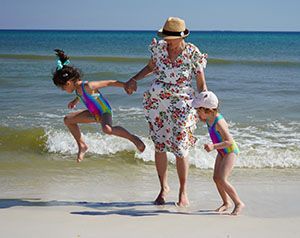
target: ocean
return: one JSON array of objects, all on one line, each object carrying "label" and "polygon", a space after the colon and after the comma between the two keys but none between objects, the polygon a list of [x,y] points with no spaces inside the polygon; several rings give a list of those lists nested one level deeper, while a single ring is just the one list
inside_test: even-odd
[{"label": "ocean", "polygon": [[[54,48],[61,48],[70,56],[72,64],[81,69],[84,75],[84,79],[89,81],[111,79],[126,81],[146,64],[150,56],[148,46],[157,33],[150,31],[20,31],[1,30],[0,35],[0,170],[1,195],[6,196],[29,196],[33,191],[45,194],[55,187],[53,193],[69,191],[61,186],[61,181],[68,181],[69,189],[77,183],[96,184],[108,182],[113,178],[120,184],[135,183],[134,176],[157,185],[154,163],[153,145],[148,135],[148,126],[143,115],[142,100],[143,92],[150,86],[153,76],[139,82],[137,92],[129,97],[121,88],[106,88],[101,90],[111,104],[113,111],[113,122],[140,136],[146,144],[146,151],[140,155],[128,141],[103,134],[98,124],[81,125],[82,132],[90,149],[82,163],[76,164],[77,145],[62,121],[64,116],[73,110],[67,109],[67,103],[75,97],[55,87],[51,78],[55,65]],[[202,53],[208,53],[208,63],[205,71],[208,88],[216,93],[220,100],[221,112],[229,123],[230,131],[242,151],[236,163],[236,170],[241,176],[258,170],[267,171],[291,171],[299,175],[300,160],[300,32],[200,32],[192,31],[187,40],[198,46]],[[214,165],[215,152],[206,153],[203,148],[203,144],[209,141],[206,126],[199,123],[196,133],[198,139],[197,146],[190,152],[189,161],[192,173],[210,176]],[[169,154],[170,166],[174,170],[175,157]],[[85,108],[79,104],[78,109]]]}]

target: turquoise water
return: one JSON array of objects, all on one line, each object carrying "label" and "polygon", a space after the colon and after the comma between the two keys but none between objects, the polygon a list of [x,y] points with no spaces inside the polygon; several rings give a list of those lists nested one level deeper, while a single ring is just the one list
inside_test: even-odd
[{"label": "turquoise water", "polygon": [[[36,162],[42,160],[51,160],[58,161],[73,160],[77,150],[74,141],[63,124],[63,116],[71,111],[67,109],[67,103],[74,97],[58,89],[52,83],[51,74],[55,67],[53,49],[62,47],[71,57],[72,63],[83,71],[85,80],[117,79],[125,82],[145,65],[150,55],[147,48],[152,38],[156,36],[155,32],[85,31],[0,31],[0,162],[5,164],[13,159],[17,164],[26,161]],[[187,41],[192,42],[209,55],[206,76],[207,86],[219,96],[221,103],[221,111],[229,122],[231,131],[241,149],[241,154],[236,166],[243,168],[267,168],[272,167],[287,168],[300,168],[300,80],[300,33],[260,32],[192,32]],[[107,88],[102,90],[110,102],[114,110],[114,122],[141,136],[149,148],[142,154],[135,153],[133,146],[126,141],[103,135],[97,125],[83,125],[82,131],[91,149],[86,160],[109,160],[108,158],[119,158],[121,154],[125,162],[130,164],[138,161],[144,164],[153,163],[153,146],[148,137],[148,131],[142,108],[142,95],[151,83],[151,77],[139,82],[138,92],[129,97],[120,88]],[[215,154],[206,154],[201,145],[209,140],[205,126],[199,125],[196,134],[199,139],[196,149],[191,151],[190,163],[197,168],[204,169],[213,168]],[[172,155],[171,162],[175,162]]]}]

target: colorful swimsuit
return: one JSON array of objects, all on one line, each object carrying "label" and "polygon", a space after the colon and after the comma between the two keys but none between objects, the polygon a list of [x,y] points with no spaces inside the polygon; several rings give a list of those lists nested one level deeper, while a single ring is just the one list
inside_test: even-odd
[{"label": "colorful swimsuit", "polygon": [[[216,129],[215,127],[218,121],[224,118],[223,117],[220,113],[216,118],[215,120],[211,126],[206,122],[207,123],[208,131],[210,135],[211,139],[214,144],[219,143],[224,141],[221,135]],[[233,143],[230,147],[229,147],[221,149],[217,149],[218,153],[223,157],[227,154],[231,153],[232,152],[238,155],[239,151],[239,149],[234,140]]]},{"label": "colorful swimsuit", "polygon": [[82,95],[78,94],[76,90],[76,93],[77,95],[85,105],[91,114],[94,115],[95,119],[99,122],[100,121],[100,117],[105,113],[107,113],[112,114],[112,110],[108,102],[102,95],[98,90],[95,93],[91,94],[87,93],[85,89],[84,85],[88,83],[89,82],[85,81],[82,84]]}]

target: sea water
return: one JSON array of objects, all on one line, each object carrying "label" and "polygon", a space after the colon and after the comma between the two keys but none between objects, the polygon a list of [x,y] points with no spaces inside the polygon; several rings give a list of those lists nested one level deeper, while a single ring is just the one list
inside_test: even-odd
[{"label": "sea water", "polygon": [[[67,103],[75,97],[59,89],[52,82],[52,73],[55,68],[54,48],[63,49],[71,58],[72,63],[84,73],[83,79],[91,81],[113,79],[125,81],[137,73],[148,61],[150,57],[148,46],[157,33],[150,31],[0,31],[0,177],[4,194],[28,191],[44,191],[54,187],[58,191],[60,182],[64,180],[82,182],[102,183],[115,178],[120,185],[123,177],[136,184],[132,176],[138,174],[140,179],[155,181],[156,175],[154,164],[154,147],[150,139],[142,105],[143,93],[150,85],[153,79],[151,76],[138,82],[138,91],[129,97],[121,88],[105,88],[101,91],[109,101],[113,109],[113,124],[122,126],[141,137],[147,147],[144,153],[137,153],[133,145],[126,140],[102,134],[99,124],[81,125],[83,135],[89,147],[85,160],[79,165],[75,163],[77,148],[76,143],[62,121],[64,116],[74,110],[67,109]],[[192,32],[186,40],[197,46],[201,52],[208,54],[208,63],[205,71],[208,88],[216,93],[220,100],[220,109],[229,124],[230,130],[241,151],[235,167],[242,173],[256,169],[283,169],[299,171],[300,159],[300,33],[296,32]],[[199,123],[196,131],[197,145],[190,153],[189,162],[194,173],[209,174],[214,165],[215,152],[207,153],[203,148],[203,144],[210,141],[205,125]],[[170,165],[174,167],[175,157],[169,154]],[[81,103],[76,110],[83,109]],[[13,190],[11,184],[18,185]],[[51,178],[51,183],[46,179]]]}]

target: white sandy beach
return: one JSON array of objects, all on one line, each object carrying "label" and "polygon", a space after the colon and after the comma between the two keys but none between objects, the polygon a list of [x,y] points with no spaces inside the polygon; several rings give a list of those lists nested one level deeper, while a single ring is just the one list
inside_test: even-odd
[{"label": "white sandy beach", "polygon": [[[31,192],[31,198],[0,198],[0,237],[31,237],[113,237],[230,237],[299,237],[300,233],[300,194],[299,190],[300,178],[298,170],[292,170],[291,172],[262,170],[257,172],[251,171],[248,177],[242,176],[240,172],[234,174],[232,180],[247,206],[240,216],[235,217],[224,214],[220,215],[212,211],[221,202],[209,177],[199,177],[199,171],[194,170],[190,173],[189,188],[191,207],[184,209],[176,208],[173,204],[176,199],[177,182],[174,167],[170,173],[170,182],[173,189],[170,194],[169,201],[166,206],[152,206],[151,199],[157,189],[157,181],[153,181],[146,191],[145,183],[134,183],[135,185],[128,184],[128,191],[122,190],[122,186],[113,181],[102,188],[103,197],[98,187],[94,189],[90,187],[91,194],[80,191],[80,183],[78,191],[82,199],[78,200],[71,199],[71,195],[58,195],[51,194],[40,199]],[[132,186],[136,187],[137,191],[132,191]],[[99,200],[95,199],[95,195],[99,196]]]},{"label": "white sandy beach", "polygon": [[106,213],[97,209],[91,209],[78,206],[65,206],[61,207],[17,207],[1,210],[1,226],[0,230],[1,237],[109,237],[227,237],[299,237],[299,232],[300,217],[276,218],[261,218],[245,216],[233,217],[202,214],[181,214],[173,209],[168,209],[154,208],[145,210],[143,207],[135,207],[136,215],[132,215],[134,212],[127,209],[119,211],[115,209]]}]

